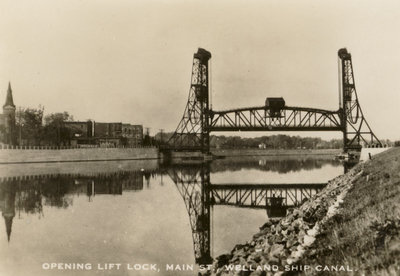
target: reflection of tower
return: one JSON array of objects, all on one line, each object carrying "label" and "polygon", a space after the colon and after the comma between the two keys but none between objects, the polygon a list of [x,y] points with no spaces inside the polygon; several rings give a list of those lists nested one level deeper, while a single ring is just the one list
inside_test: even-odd
[{"label": "reflection of tower", "polygon": [[4,217],[5,223],[8,242],[10,239],[12,227],[13,218],[15,217],[15,199],[16,191],[15,187],[16,183],[12,182],[8,182],[6,183],[2,183],[2,185],[0,191],[0,201],[2,213],[3,219]]},{"label": "reflection of tower", "polygon": [[92,196],[96,195],[95,194],[95,187],[94,180],[90,180],[87,184],[87,193],[86,193],[88,197],[88,201],[91,202],[92,200]]},{"label": "reflection of tower", "polygon": [[150,179],[151,175],[150,172],[146,171],[148,172],[145,171],[143,174],[145,178],[146,182],[146,187],[149,188],[150,184]]},{"label": "reflection of tower", "polygon": [[3,106],[3,111],[4,125],[5,135],[4,139],[6,144],[14,145],[16,144],[15,127],[15,112],[16,108],[13,101],[12,91],[10,83],[9,82],[7,93],[5,104]]},{"label": "reflection of tower", "polygon": [[205,164],[205,165],[193,167],[187,166],[170,169],[168,172],[170,176],[176,185],[180,193],[183,198],[189,215],[192,231],[192,235],[194,247],[194,253],[197,264],[208,264],[212,262],[211,254],[210,250],[211,246],[210,235],[210,197],[208,191],[208,187],[210,184],[210,171],[209,164]]}]

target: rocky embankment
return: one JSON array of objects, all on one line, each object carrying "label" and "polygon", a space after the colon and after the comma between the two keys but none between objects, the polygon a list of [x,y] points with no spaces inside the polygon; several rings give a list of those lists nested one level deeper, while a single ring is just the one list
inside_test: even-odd
[{"label": "rocky embankment", "polygon": [[[323,244],[315,242],[328,233],[332,222],[340,229],[341,225],[337,226],[340,222],[335,221],[335,217],[340,217],[343,212],[342,206],[345,198],[349,191],[354,192],[354,184],[361,185],[367,181],[375,181],[378,185],[383,183],[384,179],[390,179],[390,173],[380,173],[378,177],[370,178],[370,170],[365,171],[365,167],[374,168],[375,159],[358,165],[345,174],[330,181],[326,187],[318,194],[298,208],[290,209],[286,217],[279,220],[269,220],[260,228],[260,232],[254,235],[252,239],[245,244],[236,246],[229,254],[220,256],[214,261],[212,275],[278,275],[295,274],[300,272],[323,273],[328,274],[333,271],[345,271],[357,274],[357,268],[348,266],[349,261],[341,263],[331,263],[326,267],[325,259],[321,258],[319,263],[314,262],[312,267],[307,268],[309,260],[313,260],[320,253],[326,251],[332,251],[333,243],[337,244],[339,239],[331,238]],[[397,158],[400,154],[400,149],[394,149],[394,153],[388,154],[393,157],[391,161],[398,164]],[[375,197],[367,192],[363,195],[358,195],[360,205],[365,197]],[[304,271],[304,266],[311,271]],[[361,237],[363,233],[356,233]],[[386,163],[381,160],[382,166]],[[318,247],[327,246],[327,249]],[[345,255],[347,253],[342,251],[341,254]],[[333,232],[333,237],[338,234]],[[350,228],[346,232],[352,232]]]}]

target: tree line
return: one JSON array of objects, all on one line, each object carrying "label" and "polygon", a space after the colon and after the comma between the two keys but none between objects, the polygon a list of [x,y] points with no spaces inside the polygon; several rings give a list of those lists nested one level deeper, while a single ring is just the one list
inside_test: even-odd
[{"label": "tree line", "polygon": [[[280,135],[274,135],[250,138],[244,138],[239,136],[211,135],[210,138],[210,148],[230,149],[235,148],[242,149],[251,148],[274,149],[315,149],[313,148],[327,149],[331,148],[338,149],[343,147],[343,143],[341,139],[332,139],[328,141],[322,140],[321,138],[293,136],[278,134]],[[157,133],[155,136],[155,140],[160,144],[166,144],[173,133],[163,133],[161,139],[161,133]]]},{"label": "tree line", "polygon": [[[308,137],[292,136],[281,134],[273,135],[258,137],[248,138],[237,136],[213,135],[210,136],[210,147],[215,149],[234,149],[232,148],[241,149],[251,148],[272,149],[339,149],[343,148],[343,139],[336,139],[324,140],[318,137]],[[156,144],[167,144],[169,139],[174,134],[171,132],[169,133],[157,133],[154,138]],[[385,145],[390,146],[400,146],[400,141],[392,142],[389,140],[385,139],[380,141]]]},{"label": "tree line", "polygon": [[73,121],[73,116],[66,112],[62,112],[52,113],[44,116],[44,108],[39,106],[39,108],[21,108],[16,111],[16,128],[17,144],[27,146],[56,146],[67,145],[72,137],[69,129],[65,127],[64,122]]}]

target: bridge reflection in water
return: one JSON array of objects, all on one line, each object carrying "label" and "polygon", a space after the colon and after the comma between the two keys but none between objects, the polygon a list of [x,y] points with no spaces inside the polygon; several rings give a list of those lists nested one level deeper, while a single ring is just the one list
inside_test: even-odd
[{"label": "bridge reflection in water", "polygon": [[284,217],[288,208],[298,206],[305,201],[320,191],[327,184],[323,183],[303,184],[299,183],[291,184],[212,184],[210,180],[210,164],[206,163],[195,166],[187,165],[178,165],[168,168],[167,172],[174,182],[184,201],[190,220],[196,263],[201,264],[208,264],[212,262],[211,251],[211,218],[212,207],[218,205],[226,205],[244,208],[265,209],[269,217]]},{"label": "bridge reflection in water", "polygon": [[[203,163],[194,165],[177,165],[165,167],[149,171],[121,171],[105,173],[69,174],[52,174],[44,175],[12,177],[0,179],[0,209],[5,222],[7,238],[10,243],[12,228],[13,218],[22,212],[36,214],[43,217],[43,207],[48,206],[65,209],[72,205],[74,196],[82,194],[86,195],[90,203],[96,195],[104,194],[113,195],[122,195],[124,191],[140,191],[149,186],[149,179],[158,175],[168,174],[182,197],[188,213],[192,232],[195,259],[197,264],[206,264],[212,262],[211,251],[211,221],[213,206],[224,205],[244,208],[265,209],[268,217],[281,217],[285,215],[288,208],[297,206],[318,192],[326,184],[248,184],[244,183],[240,184],[225,183],[213,184],[210,177],[210,163]],[[256,167],[262,170],[271,170],[275,172],[299,170],[303,167],[321,167],[321,161],[292,161],[291,167],[275,165],[280,162],[276,160],[267,166],[258,162],[249,162],[238,165],[233,170]],[[213,163],[212,172],[226,171],[225,161]]]}]

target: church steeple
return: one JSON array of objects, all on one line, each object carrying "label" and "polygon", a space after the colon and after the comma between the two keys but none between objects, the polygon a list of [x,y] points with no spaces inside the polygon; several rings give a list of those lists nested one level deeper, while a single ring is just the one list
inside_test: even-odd
[{"label": "church steeple", "polygon": [[15,108],[15,106],[13,100],[12,91],[10,82],[9,81],[8,87],[6,99],[6,101],[3,107],[5,107],[10,106]]},{"label": "church steeple", "polygon": [[8,241],[10,241],[13,219],[15,216],[15,207],[16,187],[16,183],[13,181],[9,182],[7,182],[2,185],[0,192],[1,204],[0,208],[2,211],[2,215],[4,219],[5,223],[7,238]]},{"label": "church steeple", "polygon": [[9,243],[10,240],[12,227],[12,224],[14,216],[12,215],[7,215],[5,216],[3,215],[5,221],[7,237]]}]

